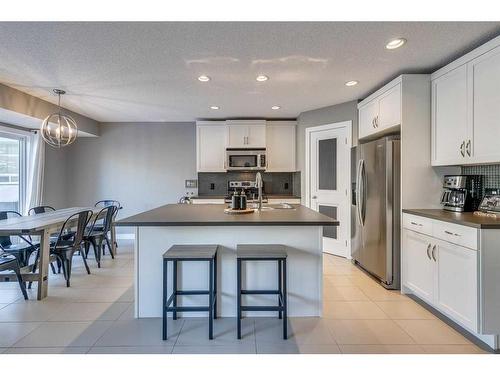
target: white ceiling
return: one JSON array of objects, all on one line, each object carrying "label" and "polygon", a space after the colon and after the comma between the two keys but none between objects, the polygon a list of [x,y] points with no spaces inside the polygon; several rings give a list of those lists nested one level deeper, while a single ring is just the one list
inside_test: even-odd
[{"label": "white ceiling", "polygon": [[[198,118],[261,117],[295,118],[304,111],[365,97],[372,91],[401,73],[431,72],[476,46],[500,34],[500,23],[419,22],[415,23],[350,22],[300,23],[23,23],[0,23],[0,82],[55,103],[57,98],[50,94],[53,87],[64,88],[69,93],[63,99],[63,106],[101,122],[126,121],[191,121]],[[405,37],[409,42],[400,49],[389,51],[383,47],[393,37]],[[257,74],[267,74],[271,79],[263,84],[254,81]],[[208,74],[212,79],[209,83],[200,83],[196,77],[202,74]],[[343,83],[349,80],[359,80],[358,86],[347,88]],[[271,105],[281,105],[281,110],[271,111]],[[221,106],[219,111],[209,110],[210,105]]]}]

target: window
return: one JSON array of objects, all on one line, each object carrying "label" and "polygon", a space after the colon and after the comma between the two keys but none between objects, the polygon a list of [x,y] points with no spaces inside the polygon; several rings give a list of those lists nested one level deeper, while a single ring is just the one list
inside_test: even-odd
[{"label": "window", "polygon": [[11,210],[22,212],[24,207],[25,188],[26,182],[26,137],[15,133],[5,132],[0,129],[0,211]]}]

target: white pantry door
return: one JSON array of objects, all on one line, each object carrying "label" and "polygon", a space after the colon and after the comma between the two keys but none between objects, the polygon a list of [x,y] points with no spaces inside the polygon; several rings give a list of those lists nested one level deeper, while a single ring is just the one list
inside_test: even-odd
[{"label": "white pantry door", "polygon": [[341,224],[336,227],[323,227],[323,251],[335,255],[350,258],[349,234],[350,216],[349,186],[350,182],[350,157],[351,135],[351,121],[309,128],[306,129],[306,200],[309,207],[321,213],[338,220]]}]

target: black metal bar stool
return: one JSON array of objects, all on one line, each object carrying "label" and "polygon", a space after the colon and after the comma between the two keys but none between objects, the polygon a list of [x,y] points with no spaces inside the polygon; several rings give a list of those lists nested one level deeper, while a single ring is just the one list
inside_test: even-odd
[{"label": "black metal bar stool", "polygon": [[[191,312],[208,311],[209,325],[209,340],[213,339],[213,319],[216,319],[217,313],[217,304],[216,300],[217,290],[217,253],[218,245],[174,245],[163,254],[163,340],[167,340],[167,316],[168,312],[172,312],[173,320],[177,320],[177,312]],[[205,261],[209,262],[209,290],[179,290],[177,284],[177,279],[178,263],[188,261]],[[178,306],[176,297],[184,295],[208,295],[208,306]],[[173,271],[172,294],[168,297],[168,279],[167,270],[169,261],[173,262]]]},{"label": "black metal bar stool", "polygon": [[[278,315],[279,319],[283,319],[283,339],[287,340],[287,288],[286,263],[287,255],[285,245],[274,245],[261,244],[257,245],[250,244],[248,245],[237,245],[237,337],[241,340],[241,320],[243,311],[278,311]],[[242,263],[245,261],[276,261],[278,266],[278,290],[254,290],[242,289]],[[278,306],[262,306],[242,305],[242,295],[272,295],[274,294],[278,296]]]}]

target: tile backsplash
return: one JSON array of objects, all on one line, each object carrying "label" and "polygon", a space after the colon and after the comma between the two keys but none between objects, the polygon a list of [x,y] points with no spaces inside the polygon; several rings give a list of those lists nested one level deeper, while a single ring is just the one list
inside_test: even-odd
[{"label": "tile backsplash", "polygon": [[[203,196],[218,196],[227,194],[228,181],[239,181],[248,180],[255,181],[256,172],[223,172],[221,173],[198,173],[198,195]],[[293,195],[300,196],[300,172],[281,172],[279,173],[262,173],[265,194],[286,195]]]},{"label": "tile backsplash", "polygon": [[461,174],[468,175],[484,175],[483,185],[483,189],[488,188],[500,188],[500,164],[495,164],[493,165],[486,165],[464,166],[461,167]]}]

